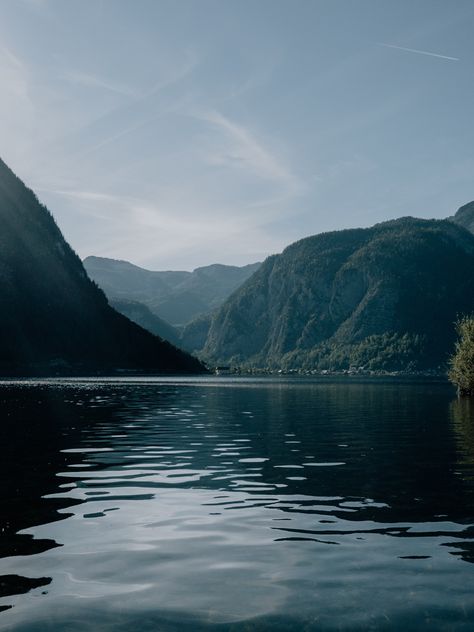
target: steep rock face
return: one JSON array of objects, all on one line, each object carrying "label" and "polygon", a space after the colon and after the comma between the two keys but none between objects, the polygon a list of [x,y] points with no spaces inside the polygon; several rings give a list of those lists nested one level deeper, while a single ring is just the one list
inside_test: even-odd
[{"label": "steep rock face", "polygon": [[143,303],[156,315],[175,326],[185,325],[194,319],[215,309],[259,267],[259,263],[240,267],[215,264],[195,269],[193,272],[179,271],[152,271],[141,268],[128,262],[96,257],[89,257],[84,260],[84,265],[89,275],[104,291],[110,300],[128,300]]},{"label": "steep rock face", "polygon": [[204,370],[198,361],[145,331],[111,308],[103,292],[89,279],[79,258],[66,242],[48,210],[39,203],[35,195],[0,161],[0,274],[0,371],[4,373],[87,372],[97,370],[106,371],[118,368],[164,372],[200,372]]},{"label": "steep rock face", "polygon": [[292,244],[280,255],[270,257],[254,275],[226,301],[213,318],[203,353],[211,361],[266,366],[340,368],[356,362],[375,368],[423,368],[436,366],[444,362],[454,340],[453,322],[458,314],[474,309],[474,238],[465,230],[447,221],[402,218],[365,229],[347,230],[317,235]]},{"label": "steep rock face", "polygon": [[198,353],[204,347],[212,320],[213,312],[198,317],[185,326],[180,333],[179,346],[187,351],[194,353]]},{"label": "steep rock face", "polygon": [[455,223],[467,229],[472,233],[474,233],[474,201],[459,208],[455,215],[451,219]]}]

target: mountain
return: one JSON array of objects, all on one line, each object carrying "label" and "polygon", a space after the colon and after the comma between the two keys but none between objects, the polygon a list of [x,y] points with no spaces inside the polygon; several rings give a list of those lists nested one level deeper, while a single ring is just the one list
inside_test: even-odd
[{"label": "mountain", "polygon": [[209,313],[199,316],[182,328],[180,336],[179,346],[190,353],[199,353],[205,345],[214,314],[216,312],[209,312]]},{"label": "mountain", "polygon": [[205,314],[220,306],[228,296],[258,269],[260,262],[240,267],[216,264],[198,268],[192,272],[180,271],[150,271],[128,262],[91,256],[84,259],[84,265],[89,275],[104,291],[110,300],[130,300],[144,304],[157,316],[174,325],[184,325],[200,315]]},{"label": "mountain", "polygon": [[459,208],[455,215],[449,219],[458,225],[464,227],[472,233],[474,233],[474,201],[473,201]]},{"label": "mountain", "polygon": [[250,365],[264,367],[339,369],[355,365],[373,369],[425,369],[443,365],[452,349],[455,334],[453,324],[458,314],[472,312],[474,308],[474,236],[448,220],[423,220],[408,217],[376,225],[372,228],[337,231],[309,237],[287,247],[282,254],[269,257],[255,274],[225,302],[213,317],[202,356],[213,362]]},{"label": "mountain", "polygon": [[176,346],[180,346],[180,336],[178,330],[168,323],[154,314],[145,304],[134,301],[124,300],[111,300],[110,305],[117,311],[124,315],[129,319],[155,335],[167,341]]},{"label": "mountain", "polygon": [[0,162],[0,219],[2,227],[0,235],[0,373],[5,374],[83,373],[121,369],[160,372],[204,372],[204,368],[198,361],[136,325],[110,307],[104,294],[88,277],[81,261],[64,239],[51,214],[1,160]]}]

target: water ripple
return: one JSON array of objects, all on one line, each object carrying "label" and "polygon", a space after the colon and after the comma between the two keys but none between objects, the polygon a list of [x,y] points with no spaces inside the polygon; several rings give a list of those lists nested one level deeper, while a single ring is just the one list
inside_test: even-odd
[{"label": "water ripple", "polygon": [[61,629],[73,617],[81,630],[204,629],[208,627],[256,625],[256,629],[426,629],[466,629],[474,619],[474,604],[469,587],[474,568],[473,486],[474,470],[474,410],[453,405],[449,390],[435,386],[363,385],[242,381],[126,381],[104,382],[10,384],[3,387],[10,450],[3,463],[3,525],[0,534],[0,619],[12,630],[30,630],[33,623]]}]

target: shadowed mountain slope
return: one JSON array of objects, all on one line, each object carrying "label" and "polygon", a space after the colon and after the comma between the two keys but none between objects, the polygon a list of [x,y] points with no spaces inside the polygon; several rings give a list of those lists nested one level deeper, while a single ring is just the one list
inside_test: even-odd
[{"label": "shadowed mountain slope", "polygon": [[139,327],[110,307],[104,294],[88,277],[80,260],[64,239],[49,211],[39,203],[34,193],[23,184],[4,163],[0,162],[0,288],[0,372],[5,373],[29,374],[38,373],[107,371],[117,369],[128,369],[158,372],[200,372],[204,370],[198,361]]},{"label": "shadowed mountain slope", "polygon": [[124,300],[111,300],[110,303],[113,308],[134,322],[155,335],[167,341],[176,346],[180,346],[180,336],[178,330],[168,323],[154,314],[145,304],[134,301]]}]

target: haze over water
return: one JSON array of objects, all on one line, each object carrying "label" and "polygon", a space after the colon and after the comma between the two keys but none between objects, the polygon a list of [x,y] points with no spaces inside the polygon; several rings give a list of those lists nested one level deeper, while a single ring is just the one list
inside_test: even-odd
[{"label": "haze over water", "polygon": [[0,478],[0,630],[35,632],[46,630],[88,631],[223,630],[472,630],[474,623],[474,404],[456,399],[452,388],[444,384],[312,380],[204,378],[198,379],[48,380],[3,383],[0,387],[2,407]]}]

